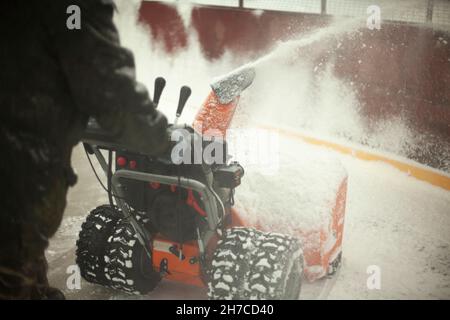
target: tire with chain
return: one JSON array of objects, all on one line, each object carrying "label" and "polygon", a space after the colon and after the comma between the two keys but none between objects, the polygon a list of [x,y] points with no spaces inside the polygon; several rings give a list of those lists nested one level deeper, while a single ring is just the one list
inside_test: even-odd
[{"label": "tire with chain", "polygon": [[226,300],[243,299],[299,299],[303,272],[303,255],[300,242],[296,238],[276,233],[266,233],[249,228],[233,228],[227,230],[218,244],[211,263],[208,286],[208,295],[210,299]]},{"label": "tire with chain", "polygon": [[96,283],[102,285],[107,285],[109,281],[105,276],[105,263],[104,256],[106,252],[107,240],[113,232],[116,225],[121,219],[121,214],[117,209],[108,205],[102,205],[92,210],[82,225],[79,233],[79,237],[76,243],[76,262],[80,269],[82,277],[89,282]]},{"label": "tire with chain", "polygon": [[248,280],[248,285],[250,292],[250,299],[257,300],[295,300],[299,299],[303,272],[303,253],[299,240],[290,236],[276,233],[264,233],[258,242],[258,246],[253,254],[251,270]]},{"label": "tire with chain", "polygon": [[120,290],[132,294],[145,294],[153,290],[160,281],[161,277],[159,273],[153,270],[152,259],[147,254],[145,249],[139,242],[134,229],[127,221],[121,221],[116,227],[113,234],[108,238],[108,249],[105,255],[106,264],[105,269],[105,276],[108,280],[111,288]]},{"label": "tire with chain", "polygon": [[237,227],[225,231],[222,238],[218,243],[212,259],[209,272],[208,291],[208,295],[209,299],[220,300],[229,300],[248,299],[249,292],[246,281],[249,275],[251,254],[256,247],[256,239],[261,236],[261,232],[254,229]]}]

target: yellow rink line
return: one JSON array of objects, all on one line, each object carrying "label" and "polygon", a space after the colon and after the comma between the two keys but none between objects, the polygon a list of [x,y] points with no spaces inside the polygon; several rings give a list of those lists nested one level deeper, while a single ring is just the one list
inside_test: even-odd
[{"label": "yellow rink line", "polygon": [[416,165],[407,163],[380,155],[368,151],[360,150],[329,141],[319,139],[285,129],[262,125],[261,127],[268,130],[274,131],[292,138],[300,139],[310,144],[327,147],[344,154],[348,154],[365,161],[381,161],[389,164],[413,177],[450,191],[450,176],[443,173],[440,173],[436,170],[430,169]]}]

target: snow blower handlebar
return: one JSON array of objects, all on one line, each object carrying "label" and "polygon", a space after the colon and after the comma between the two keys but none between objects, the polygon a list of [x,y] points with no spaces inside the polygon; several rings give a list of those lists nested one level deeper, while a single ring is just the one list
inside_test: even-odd
[{"label": "snow blower handlebar", "polygon": [[215,196],[210,189],[204,184],[196,180],[183,177],[170,176],[127,170],[117,170],[112,177],[113,186],[119,186],[116,190],[118,201],[123,201],[124,196],[122,193],[120,181],[122,179],[128,179],[151,183],[157,183],[165,185],[175,185],[179,187],[197,192],[202,198],[208,218],[208,224],[211,231],[214,231],[219,222],[219,214]]},{"label": "snow blower handlebar", "polygon": [[[208,227],[199,240],[200,245],[200,252],[202,256],[205,246],[213,236],[221,222],[223,216],[219,211],[219,205],[223,206],[217,196],[211,188],[199,181],[183,177],[162,175],[134,170],[121,169],[110,173],[110,164],[105,158],[101,151],[104,148],[84,142],[84,146],[87,153],[94,154],[101,167],[106,175],[110,174],[111,183],[109,188],[106,191],[113,196],[118,206],[135,231],[140,243],[145,249],[148,255],[151,256],[149,247],[148,246],[149,240],[148,232],[139,223],[133,215],[127,201],[124,190],[125,186],[123,180],[125,179],[144,182],[150,184],[154,183],[171,186],[174,185],[197,192],[200,196],[206,212]],[[98,179],[97,173],[91,163],[92,168]],[[88,156],[89,162],[91,161]]]}]

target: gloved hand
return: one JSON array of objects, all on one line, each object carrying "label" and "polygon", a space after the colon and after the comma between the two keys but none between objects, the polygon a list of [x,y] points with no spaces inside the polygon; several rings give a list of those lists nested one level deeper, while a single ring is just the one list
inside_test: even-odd
[{"label": "gloved hand", "polygon": [[167,120],[165,116],[156,110],[150,113],[138,113],[121,112],[120,115],[116,114],[112,117],[105,115],[98,117],[98,121],[103,128],[108,131],[113,132],[116,142],[131,151],[152,156],[159,156],[167,153],[170,147],[170,142],[167,130]]}]

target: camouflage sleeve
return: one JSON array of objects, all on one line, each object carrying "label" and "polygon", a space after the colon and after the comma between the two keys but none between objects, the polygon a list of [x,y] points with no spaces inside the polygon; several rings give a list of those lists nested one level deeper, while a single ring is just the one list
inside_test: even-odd
[{"label": "camouflage sleeve", "polygon": [[[121,136],[121,140],[132,142],[144,152],[156,155],[163,153],[168,147],[168,138],[166,133],[167,121],[166,117],[156,110],[145,87],[136,81],[134,57],[130,51],[120,45],[118,33],[113,21],[114,7],[113,0],[58,0],[56,5],[52,0],[48,24],[55,52],[67,80],[69,87],[78,109],[82,112],[97,119],[101,126],[110,131]],[[66,25],[67,18],[71,15],[66,12],[68,6],[76,4],[80,9],[81,29],[69,30]]]}]

